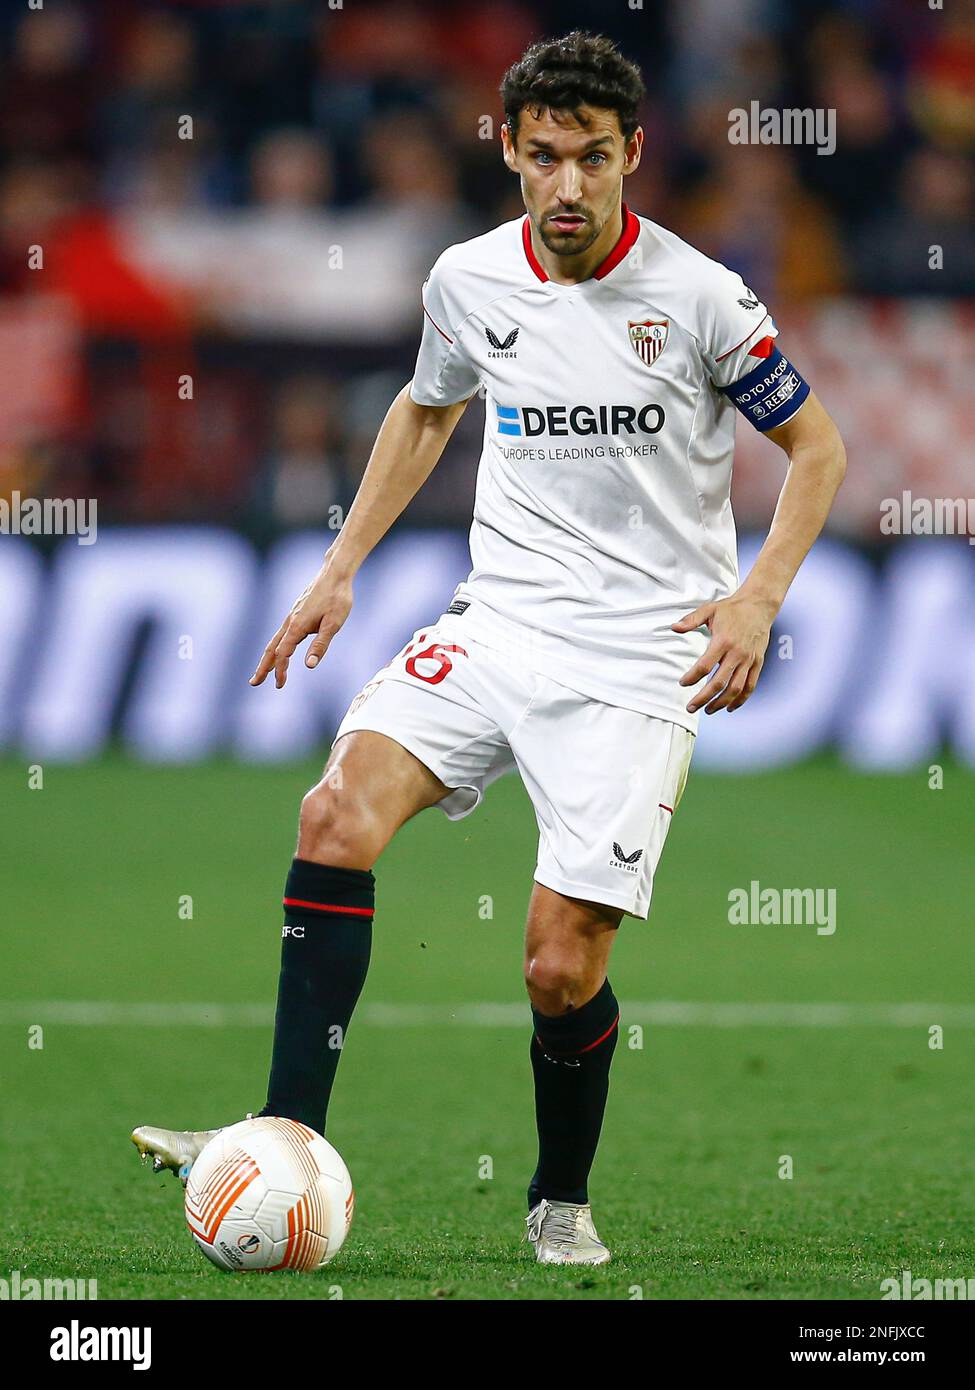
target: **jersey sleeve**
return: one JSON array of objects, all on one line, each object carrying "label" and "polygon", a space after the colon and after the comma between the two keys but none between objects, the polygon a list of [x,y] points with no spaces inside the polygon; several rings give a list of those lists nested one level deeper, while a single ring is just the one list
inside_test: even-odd
[{"label": "jersey sleeve", "polygon": [[727,270],[715,285],[704,313],[704,361],[712,382],[759,431],[766,432],[786,422],[796,413],[809,395],[809,386],[777,346],[778,331],[766,307],[735,273]]},{"label": "jersey sleeve", "polygon": [[442,256],[429,273],[421,293],[423,307],[423,330],[413,378],[410,387],[410,397],[420,405],[445,406],[468,399],[479,387],[479,376],[457,340],[456,322],[461,318],[458,308],[451,310],[448,284],[449,270],[445,269]]}]

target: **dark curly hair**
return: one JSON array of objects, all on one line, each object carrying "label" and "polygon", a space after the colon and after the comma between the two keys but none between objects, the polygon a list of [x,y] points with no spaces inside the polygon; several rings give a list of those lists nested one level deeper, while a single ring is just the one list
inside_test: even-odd
[{"label": "dark curly hair", "polygon": [[614,42],[606,37],[575,30],[560,38],[540,40],[532,44],[504,75],[500,87],[506,119],[513,137],[517,137],[519,113],[526,108],[537,117],[545,109],[571,113],[578,121],[580,108],[586,105],[615,111],[624,137],[628,141],[638,126],[637,111],[645,89],[639,67],[624,57]]}]

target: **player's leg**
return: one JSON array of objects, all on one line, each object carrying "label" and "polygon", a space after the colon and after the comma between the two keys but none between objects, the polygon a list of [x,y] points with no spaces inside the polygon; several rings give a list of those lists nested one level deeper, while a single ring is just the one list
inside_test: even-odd
[{"label": "player's leg", "polygon": [[373,865],[399,827],[419,811],[444,799],[449,789],[420,760],[394,740],[376,731],[356,730],[338,738],[320,782],[302,799],[298,843],[285,886],[281,965],[267,1102],[261,1113],[296,1119],[321,1133],[342,1046],[368,970],[375,899]]},{"label": "player's leg", "polygon": [[514,763],[503,732],[485,706],[485,682],[495,675],[489,654],[455,642],[442,623],[423,630],[359,693],[342,722],[325,776],[303,802],[298,848],[286,886],[281,970],[272,1067],[265,1113],[296,1119],[321,1132],[341,1047],[368,968],[375,889],[371,868],[398,827],[421,809],[438,804],[451,819],[466,815],[478,804],[484,786]]},{"label": "player's leg", "polygon": [[539,1136],[539,1164],[531,1184],[529,1230],[540,1259],[598,1263],[600,1249],[592,1249],[587,1183],[606,1104],[610,1063],[617,1038],[618,1008],[606,972],[609,950],[622,914],[647,917],[656,866],[684,785],[694,741],[693,734],[667,721],[589,699],[547,680],[512,738],[512,748],[534,807],[539,828],[539,849],[525,963],[533,1005],[532,1057]]},{"label": "player's leg", "polygon": [[[485,786],[515,765],[496,713],[485,709],[500,679],[502,704],[514,701],[513,721],[531,695],[472,644],[470,652],[438,624],[419,633],[354,699],[337,733],[333,752],[320,783],[303,799],[297,851],[286,884],[281,970],[268,1100],[262,1112],[299,1120],[321,1132],[345,1034],[368,968],[374,900],[373,864],[400,825],[420,810],[437,803],[450,819],[460,819],[478,806]],[[142,1155],[185,1176],[213,1131],[174,1131],[142,1126],[131,1136]]]},{"label": "player's leg", "polygon": [[533,1031],[531,1053],[539,1150],[537,1166],[529,1188],[529,1230],[540,1261],[602,1263],[609,1259],[609,1252],[596,1235],[589,1210],[588,1179],[598,1142],[608,1094],[610,1066],[618,1037],[619,1008],[607,977],[608,958],[622,915],[622,909],[567,897],[536,882],[528,913],[525,948],[525,977],[532,1008]]},{"label": "player's leg", "polygon": [[[285,917],[268,1100],[261,1113],[300,1120],[321,1133],[343,1042],[369,966],[375,891],[371,867],[399,827],[419,811],[444,799],[449,789],[421,761],[391,737],[361,728],[337,739],[320,782],[305,795],[301,808],[297,851],[289,872],[284,895]],[[152,1159],[154,1169],[170,1168],[185,1181],[192,1164],[216,1130],[185,1131],[141,1125],[131,1136],[143,1159]]]}]

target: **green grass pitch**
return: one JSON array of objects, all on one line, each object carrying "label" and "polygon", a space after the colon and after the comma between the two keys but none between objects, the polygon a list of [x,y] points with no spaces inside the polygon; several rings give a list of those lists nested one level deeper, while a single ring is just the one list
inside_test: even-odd
[{"label": "green grass pitch", "polygon": [[[239,1276],[214,1271],[189,1243],[176,1180],[142,1170],[127,1133],[138,1122],[198,1128],[231,1121],[262,1105],[271,1034],[259,1016],[274,1003],[282,884],[292,850],[298,801],[319,765],[255,770],[229,764],[152,770],[113,757],[90,766],[45,768],[43,790],[29,790],[27,767],[9,760],[0,769],[4,824],[3,918],[0,1276],[97,1278],[100,1298],[331,1298],[877,1298],[887,1276],[972,1278],[975,1021],[971,998],[973,776],[948,763],[943,790],[929,790],[927,769],[905,776],[856,776],[827,761],[747,778],[693,775],[663,858],[650,924],[624,921],[611,973],[625,1010],[604,1135],[591,1186],[597,1226],[616,1254],[611,1266],[586,1272],[537,1268],[523,1242],[524,1191],[535,1157],[520,942],[537,838],[530,806],[515,778],[496,785],[474,817],[456,824],[427,811],[407,827],[380,862],[372,973],[342,1061],[328,1131],[354,1174],[358,1212],[344,1251],[318,1275]],[[813,927],[729,925],[728,892],[755,879],[764,886],[836,888],[837,932],[821,937]],[[628,1025],[662,1000],[701,1007],[645,1026],[640,1048]],[[167,1004],[223,1004],[210,1023],[165,1020]],[[505,1004],[508,1010],[451,1020],[450,1005]],[[100,1005],[84,1023],[54,1007],[67,1000]],[[755,1005],[789,1005],[779,1022],[757,1021]],[[839,1009],[798,1021],[795,1005],[831,1003]],[[737,1023],[711,1006],[751,1006]],[[151,1003],[152,1023],[119,1008]],[[928,1046],[932,1025],[944,1025],[943,1048]],[[783,1155],[792,1157],[793,1178],[779,1177]],[[182,896],[192,897],[192,919],[179,916]],[[927,1006],[898,1016],[894,1004]]]}]

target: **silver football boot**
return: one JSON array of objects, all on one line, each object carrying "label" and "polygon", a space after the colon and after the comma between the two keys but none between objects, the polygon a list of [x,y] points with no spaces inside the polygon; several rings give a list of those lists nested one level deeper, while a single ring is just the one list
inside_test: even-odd
[{"label": "silver football boot", "polygon": [[595,1230],[589,1204],[580,1205],[543,1199],[531,1210],[527,1219],[527,1240],[534,1245],[537,1263],[575,1265],[603,1265],[611,1260],[611,1252],[600,1240]]},{"label": "silver football boot", "polygon": [[166,1169],[171,1170],[185,1187],[191,1169],[196,1159],[209,1142],[221,1130],[197,1131],[178,1131],[150,1126],[141,1126],[132,1131],[131,1138],[145,1164],[151,1159],[152,1172],[160,1172]]}]

